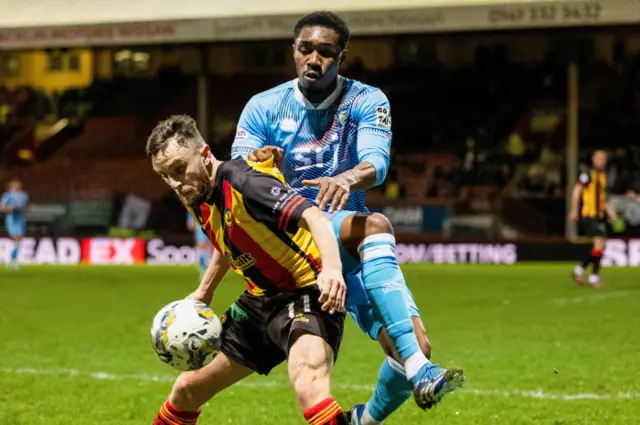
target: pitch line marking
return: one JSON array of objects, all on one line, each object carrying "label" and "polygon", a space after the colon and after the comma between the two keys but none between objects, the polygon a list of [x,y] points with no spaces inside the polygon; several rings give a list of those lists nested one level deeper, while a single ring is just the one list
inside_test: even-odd
[{"label": "pitch line marking", "polygon": [[602,301],[609,299],[622,298],[626,297],[632,293],[631,291],[618,291],[616,292],[612,292],[596,294],[580,296],[576,297],[560,298],[554,298],[550,300],[550,303],[563,306],[566,305],[588,303],[592,303]]},{"label": "pitch line marking", "polygon": [[[552,393],[546,392],[541,389],[535,390],[495,390],[464,388],[456,394],[468,394],[480,396],[512,398],[516,397],[547,400],[562,400],[566,401],[579,400],[633,400],[640,399],[640,393],[630,392],[606,393],[602,394],[592,393],[576,393],[572,394],[562,393]],[[135,375],[127,375],[113,374],[101,371],[91,372],[82,372],[75,369],[46,369],[24,368],[1,368],[0,372],[7,374],[20,375],[45,375],[90,378],[97,380],[122,381],[154,382],[171,383],[175,381],[176,376],[166,375],[149,375],[145,374]],[[289,383],[273,381],[261,382],[239,382],[233,386],[251,388],[289,388]],[[375,389],[373,385],[341,383],[334,386],[341,389],[371,392]]]}]

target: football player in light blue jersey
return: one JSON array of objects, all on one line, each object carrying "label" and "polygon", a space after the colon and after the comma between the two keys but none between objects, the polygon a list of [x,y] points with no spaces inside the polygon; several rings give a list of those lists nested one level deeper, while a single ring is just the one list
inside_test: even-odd
[{"label": "football player in light blue jersey", "polygon": [[0,211],[5,213],[5,227],[9,235],[13,239],[14,243],[12,248],[10,260],[5,266],[9,269],[19,269],[19,258],[18,258],[20,242],[26,230],[26,214],[29,208],[30,202],[28,194],[22,190],[22,183],[16,179],[9,182],[8,187],[8,191],[4,193],[0,199]]},{"label": "football player in light blue jersey", "polygon": [[386,96],[377,88],[339,76],[339,66],[346,59],[349,30],[341,18],[330,12],[316,12],[306,16],[296,25],[293,49],[298,78],[255,96],[247,104],[240,118],[231,156],[261,161],[274,155],[289,185],[305,197],[316,202],[331,217],[335,231],[340,240],[344,270],[348,275],[347,310],[359,326],[369,337],[380,342],[387,356],[381,368],[377,387],[367,405],[356,405],[351,412],[352,423],[359,425],[380,424],[413,393],[416,403],[425,410],[438,403],[445,394],[462,385],[465,373],[459,369],[444,369],[428,361],[430,346],[418,311],[395,257],[395,242],[392,226],[383,215],[369,213],[365,205],[365,190],[384,182],[390,161],[391,125],[390,107]]},{"label": "football player in light blue jersey", "polygon": [[195,251],[198,259],[200,274],[201,278],[207,269],[211,260],[212,254],[212,247],[210,241],[192,215],[187,210],[186,227],[194,234],[194,243]]}]

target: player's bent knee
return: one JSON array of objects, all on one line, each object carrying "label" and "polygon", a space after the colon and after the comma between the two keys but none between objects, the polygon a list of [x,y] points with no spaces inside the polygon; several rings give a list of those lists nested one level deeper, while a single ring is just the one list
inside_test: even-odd
[{"label": "player's bent knee", "polygon": [[378,234],[384,234],[388,233],[393,234],[393,228],[389,220],[383,215],[379,213],[374,213],[367,216],[364,232],[364,237],[370,236]]}]

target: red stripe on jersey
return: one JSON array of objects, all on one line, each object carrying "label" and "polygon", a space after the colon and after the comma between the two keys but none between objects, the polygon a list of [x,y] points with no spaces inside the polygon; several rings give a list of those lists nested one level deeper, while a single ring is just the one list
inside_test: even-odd
[{"label": "red stripe on jersey", "polygon": [[301,196],[296,194],[291,199],[288,204],[283,211],[278,224],[278,227],[282,230],[286,231],[291,214],[293,213],[296,207],[305,200]]},{"label": "red stripe on jersey", "polygon": [[318,273],[321,271],[322,271],[322,265],[318,263],[314,256],[312,254],[308,253],[309,254],[306,254],[310,261],[313,265]]},{"label": "red stripe on jersey", "polygon": [[[232,225],[227,228],[229,240],[237,249],[244,253],[250,253],[256,261],[255,267],[259,270],[262,275],[270,281],[272,285],[283,292],[292,291],[297,287],[295,278],[292,273],[269,255],[262,246],[251,237],[242,227],[238,225],[234,217],[232,215]],[[233,204],[232,193],[232,185],[225,179],[223,185],[225,204],[225,208],[232,211]],[[261,282],[253,282],[258,286]]]},{"label": "red stripe on jersey", "polygon": [[211,207],[203,203],[199,208],[203,221],[205,229],[205,233],[212,244],[219,252],[223,252],[222,251],[216,240],[215,234],[212,229],[214,229],[210,222],[211,214]]}]

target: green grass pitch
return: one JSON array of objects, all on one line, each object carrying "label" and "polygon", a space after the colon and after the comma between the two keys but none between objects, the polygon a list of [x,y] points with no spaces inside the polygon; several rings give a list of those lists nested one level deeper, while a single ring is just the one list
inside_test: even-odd
[{"label": "green grass pitch", "polygon": [[[406,277],[422,313],[433,347],[434,361],[464,367],[469,376],[466,387],[445,399],[436,409],[422,413],[411,400],[385,423],[389,425],[412,424],[446,425],[535,424],[568,425],[639,423],[640,409],[640,269],[605,269],[603,275],[608,284],[605,289],[579,288],[568,279],[572,265],[539,265],[505,266],[443,266],[415,265],[405,267]],[[149,342],[149,326],[154,315],[164,304],[188,295],[197,285],[197,271],[189,267],[59,267],[33,266],[12,274],[0,269],[0,425],[74,424],[129,425],[150,424],[177,374],[157,359]],[[287,382],[285,367],[279,367],[268,377],[253,377],[217,396],[205,407],[199,423],[207,425],[305,424]],[[344,341],[332,380],[333,394],[345,409],[357,402],[365,402],[371,393],[383,355],[379,347],[360,333],[348,318]],[[221,314],[243,289],[240,279],[231,276],[219,289],[213,306]]]}]

